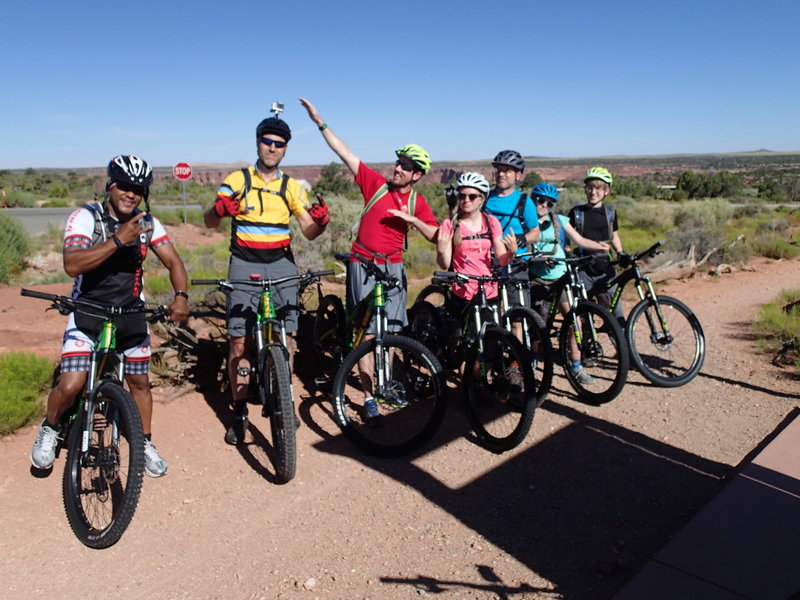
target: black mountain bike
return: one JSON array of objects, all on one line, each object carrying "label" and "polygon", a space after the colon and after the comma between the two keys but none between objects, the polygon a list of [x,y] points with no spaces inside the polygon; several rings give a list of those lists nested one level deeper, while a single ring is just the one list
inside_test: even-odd
[{"label": "black mountain bike", "polygon": [[230,293],[236,285],[246,286],[259,296],[256,325],[251,342],[248,346],[250,367],[241,375],[249,375],[258,391],[263,416],[270,419],[273,447],[276,457],[276,475],[283,484],[289,481],[296,475],[296,429],[292,381],[284,320],[277,316],[272,298],[272,288],[286,282],[299,280],[300,287],[308,286],[312,282],[335,272],[331,270],[312,272],[283,277],[263,279],[256,274],[247,280],[213,279],[191,279],[192,285],[217,285],[224,293]]},{"label": "black mountain bike", "polygon": [[486,283],[499,281],[499,276],[478,276],[452,272],[436,272],[432,286],[441,286],[437,293],[449,294],[449,286],[452,282],[473,280],[478,283],[478,294],[455,315],[452,309],[452,299],[437,307],[426,300],[418,300],[409,311],[409,334],[419,340],[435,353],[449,369],[457,369],[463,364],[462,390],[468,419],[480,445],[496,453],[507,451],[519,445],[529,432],[538,402],[538,384],[534,375],[532,355],[511,332],[500,325],[499,309],[488,302],[485,289]]},{"label": "black mountain bike", "polygon": [[[346,313],[340,298],[332,294],[324,296],[318,307],[314,330],[314,347],[322,370],[331,378],[333,372],[332,393],[334,419],[346,437],[356,446],[367,453],[384,457],[398,457],[414,451],[430,440],[440,426],[445,414],[447,389],[441,366],[435,355],[419,342],[404,335],[388,333],[388,320],[385,310],[385,293],[389,288],[401,286],[402,282],[387,273],[374,263],[362,260],[369,274],[375,278],[374,288],[366,298]],[[377,417],[369,417],[365,403],[370,396],[375,401],[379,412]],[[367,331],[373,319],[376,325],[374,336],[368,336]],[[349,261],[350,255],[337,254],[336,258],[344,262]]]},{"label": "black mountain bike", "polygon": [[631,359],[643,376],[654,384],[663,387],[676,387],[686,384],[698,374],[703,364],[706,351],[704,334],[700,322],[691,309],[677,299],[656,293],[649,277],[642,274],[639,262],[659,254],[663,241],[659,241],[648,249],[629,258],[630,263],[620,264],[619,260],[614,263],[626,268],[608,283],[608,289],[617,286],[611,300],[611,311],[619,304],[624,288],[630,281],[634,281],[639,300],[627,317],[625,328]]},{"label": "black mountain bike", "polygon": [[[625,385],[629,368],[629,354],[624,332],[608,310],[598,303],[587,300],[587,292],[578,275],[579,266],[594,260],[593,256],[569,258],[534,256],[530,261],[553,262],[564,262],[568,271],[550,286],[546,300],[537,299],[536,303],[545,302],[549,303],[547,327],[553,336],[557,336],[559,341],[556,354],[562,364],[565,376],[579,397],[595,404],[605,403],[616,398]],[[580,354],[581,367],[591,379],[582,379],[571,367],[572,359],[570,355],[571,339]],[[564,318],[561,314],[558,305],[563,292],[571,308]],[[532,295],[536,296],[537,290],[532,285]]]},{"label": "black mountain bike", "polygon": [[131,521],[138,503],[144,470],[144,435],[139,410],[130,394],[123,386],[123,355],[116,351],[116,322],[125,315],[145,313],[151,322],[162,319],[169,313],[165,307],[122,308],[101,305],[87,300],[70,298],[22,288],[21,295],[46,300],[63,315],[75,313],[103,319],[99,334],[92,348],[86,387],[62,418],[56,456],[66,447],[67,454],[62,487],[64,505],[70,526],[77,538],[88,547],[98,549],[110,547],[120,539]]}]

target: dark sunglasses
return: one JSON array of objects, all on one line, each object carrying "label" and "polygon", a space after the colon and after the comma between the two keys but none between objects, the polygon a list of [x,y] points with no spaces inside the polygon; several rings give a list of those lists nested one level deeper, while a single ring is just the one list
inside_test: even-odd
[{"label": "dark sunglasses", "polygon": [[474,201],[480,198],[481,198],[481,194],[473,193],[469,194],[463,193],[458,193],[457,198],[459,199],[457,200],[462,200],[469,199],[470,201]]},{"label": "dark sunglasses", "polygon": [[410,172],[414,171],[414,166],[411,164],[409,164],[398,159],[395,163],[396,166],[400,166],[402,170],[407,171],[405,172]]},{"label": "dark sunglasses", "polygon": [[131,192],[139,196],[144,196],[146,189],[142,186],[137,185],[124,182],[118,182],[114,185],[121,191],[124,192]]},{"label": "dark sunglasses", "polygon": [[552,208],[553,207],[555,203],[551,200],[548,199],[544,197],[539,197],[536,199],[536,203],[540,205],[544,205],[546,204],[548,208]]},{"label": "dark sunglasses", "polygon": [[279,149],[285,147],[287,144],[287,142],[283,142],[265,137],[261,137],[260,140],[261,143],[268,146],[273,145]]}]

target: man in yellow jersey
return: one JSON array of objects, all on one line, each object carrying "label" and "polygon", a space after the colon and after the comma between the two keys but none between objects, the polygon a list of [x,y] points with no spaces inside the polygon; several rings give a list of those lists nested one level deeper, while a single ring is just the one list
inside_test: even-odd
[{"label": "man in yellow jersey", "polygon": [[[304,236],[311,240],[322,234],[329,220],[329,209],[322,200],[307,208],[307,194],[298,181],[283,173],[279,167],[291,138],[290,128],[279,116],[280,108],[275,115],[260,122],[256,129],[257,160],[255,164],[229,174],[220,185],[215,202],[203,216],[207,227],[214,228],[226,217],[231,217],[231,236],[228,278],[235,280],[248,279],[251,274],[259,274],[263,278],[278,278],[293,275],[297,272],[290,244],[290,216],[294,215]],[[245,345],[254,329],[259,298],[249,289],[234,289],[228,298],[227,325],[230,344],[228,366],[234,415],[224,439],[229,445],[242,443],[248,426],[247,407],[250,368]],[[297,328],[297,285],[296,281],[273,288],[273,297],[279,317],[285,319],[290,357],[294,355],[295,345],[293,335]]]}]

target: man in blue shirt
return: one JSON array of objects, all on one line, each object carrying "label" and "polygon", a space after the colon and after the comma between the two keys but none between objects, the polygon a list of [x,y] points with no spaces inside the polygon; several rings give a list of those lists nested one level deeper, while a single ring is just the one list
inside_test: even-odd
[{"label": "man in blue shirt", "polygon": [[[539,221],[535,205],[532,200],[522,193],[517,187],[522,178],[525,166],[525,162],[519,152],[512,150],[503,150],[497,154],[492,162],[495,172],[495,187],[490,192],[483,209],[487,213],[496,217],[500,222],[504,236],[512,234],[517,238],[518,254],[528,252],[528,245],[539,240]],[[512,261],[509,266],[516,279],[528,281],[528,268],[520,260]],[[509,298],[514,306],[520,304],[514,289],[509,288]],[[527,293],[522,304],[529,306],[530,302]]]}]

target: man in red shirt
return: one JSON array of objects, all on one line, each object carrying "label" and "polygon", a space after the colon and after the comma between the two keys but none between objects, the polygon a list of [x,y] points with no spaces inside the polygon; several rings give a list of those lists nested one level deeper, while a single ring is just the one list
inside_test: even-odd
[{"label": "man in red shirt", "polygon": [[[416,229],[429,241],[434,242],[438,231],[438,223],[426,200],[412,188],[431,169],[430,155],[419,146],[411,144],[396,150],[397,160],[391,177],[387,179],[365,165],[331,129],[311,102],[304,98],[299,98],[313,122],[317,125],[329,147],[336,153],[353,175],[364,199],[364,209],[356,228],[357,234],[352,244],[350,261],[347,267],[347,304],[352,307],[368,295],[375,283],[363,267],[363,261],[385,266],[386,271],[404,282],[403,287],[387,290],[385,306],[389,331],[397,331],[407,324],[406,305],[405,273],[403,258],[406,233],[411,226]],[[368,419],[374,402],[369,395],[364,403]],[[368,331],[374,334],[374,322]],[[361,369],[369,369],[366,364]]]}]

